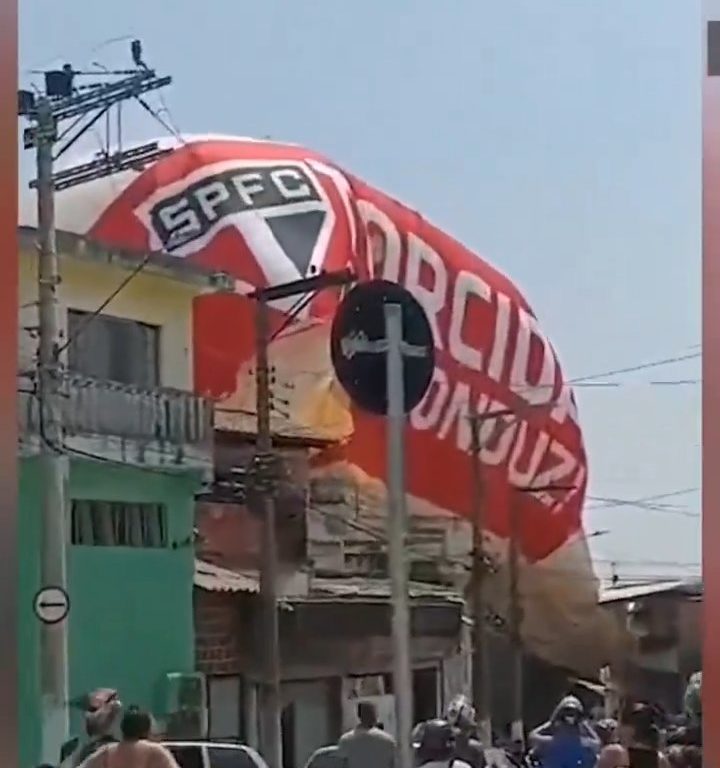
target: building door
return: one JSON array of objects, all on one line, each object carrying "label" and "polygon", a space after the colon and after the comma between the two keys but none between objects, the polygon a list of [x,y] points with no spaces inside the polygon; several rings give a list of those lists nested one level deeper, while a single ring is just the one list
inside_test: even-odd
[{"label": "building door", "polygon": [[433,666],[413,670],[414,723],[417,723],[432,719],[439,715],[439,699],[438,668]]},{"label": "building door", "polygon": [[[283,684],[283,699],[285,706],[283,713],[283,721],[284,763],[291,768],[304,765],[315,750],[332,742],[330,708],[331,689],[329,681],[319,681]],[[286,762],[292,758],[293,762]]]},{"label": "building door", "polygon": [[209,738],[216,740],[240,740],[244,736],[242,725],[243,718],[241,681],[239,676],[210,676],[207,680],[208,687],[209,733]]}]

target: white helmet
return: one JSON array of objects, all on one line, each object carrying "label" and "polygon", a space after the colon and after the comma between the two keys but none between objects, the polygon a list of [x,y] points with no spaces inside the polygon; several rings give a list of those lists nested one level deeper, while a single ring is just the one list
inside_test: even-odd
[{"label": "white helmet", "polygon": [[447,708],[446,717],[447,721],[454,727],[462,729],[474,726],[475,723],[476,713],[474,708],[467,697],[463,695],[458,695],[452,699]]}]

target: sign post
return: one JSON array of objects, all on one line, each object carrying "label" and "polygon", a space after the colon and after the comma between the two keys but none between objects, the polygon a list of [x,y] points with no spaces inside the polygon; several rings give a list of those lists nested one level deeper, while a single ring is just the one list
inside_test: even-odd
[{"label": "sign post", "polygon": [[412,753],[411,736],[413,725],[413,699],[410,613],[408,589],[408,576],[405,555],[407,528],[407,515],[404,484],[405,472],[404,432],[405,428],[404,378],[402,348],[402,306],[398,304],[385,304],[385,322],[387,345],[387,379],[388,423],[387,464],[389,564],[393,610],[392,621],[393,645],[393,673],[399,757],[400,768],[411,768],[414,762]]},{"label": "sign post", "polygon": [[431,327],[423,308],[408,291],[396,284],[381,280],[374,280],[357,286],[347,295],[336,313],[331,335],[331,355],[338,380],[355,403],[366,411],[387,417],[387,531],[389,546],[388,558],[392,600],[393,676],[399,768],[412,768],[415,764],[411,741],[413,725],[413,696],[411,650],[411,616],[409,600],[406,543],[408,525],[405,492],[405,430],[407,414],[422,400],[430,385],[434,367],[434,347]]}]

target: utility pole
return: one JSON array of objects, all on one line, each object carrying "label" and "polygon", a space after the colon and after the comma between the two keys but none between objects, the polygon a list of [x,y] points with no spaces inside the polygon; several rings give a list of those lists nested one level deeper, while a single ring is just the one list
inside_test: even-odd
[{"label": "utility pole", "polygon": [[259,481],[257,501],[262,530],[261,537],[260,586],[261,616],[259,646],[261,650],[262,682],[260,736],[261,751],[270,768],[279,768],[282,764],[282,745],[280,713],[281,679],[277,590],[278,568],[275,505],[272,490],[272,452],[271,413],[272,407],[268,356],[269,336],[269,314],[267,302],[262,295],[258,295],[256,311],[256,390],[257,434],[255,466]]},{"label": "utility pole", "polygon": [[484,746],[492,746],[491,686],[489,656],[484,585],[487,568],[484,544],[485,510],[486,500],[485,496],[480,437],[480,415],[475,414],[470,416],[471,440],[472,505],[473,543],[471,595],[473,622],[472,645],[472,681],[473,703],[476,711],[479,739]]},{"label": "utility pole", "polygon": [[[67,594],[67,552],[68,530],[67,510],[68,460],[61,449],[64,443],[63,420],[63,370],[58,353],[62,340],[60,335],[58,289],[60,281],[56,243],[54,203],[53,158],[52,154],[56,129],[52,108],[46,97],[38,100],[36,150],[37,164],[38,264],[38,329],[37,392],[39,400],[41,432],[39,467],[41,471],[40,484],[42,500],[41,586],[58,588]],[[60,746],[69,734],[68,626],[66,620],[53,624],[41,624],[41,681],[43,720],[42,752],[45,760],[55,762]]]},{"label": "utility pole", "polygon": [[[120,146],[112,155],[108,149],[92,162],[54,173],[54,162],[114,106],[119,110],[121,102],[134,98],[147,108],[140,96],[170,83],[170,77],[159,78],[143,62],[140,42],[134,40],[131,51],[136,68],[122,71],[78,72],[67,64],[60,70],[44,72],[45,92],[39,97],[32,91],[18,90],[18,116],[26,118],[32,125],[23,131],[24,148],[36,150],[37,178],[29,184],[37,193],[38,267],[38,344],[36,388],[40,418],[39,468],[42,500],[41,563],[41,589],[64,595],[68,607],[67,552],[69,536],[67,495],[70,465],[65,449],[63,420],[65,375],[63,353],[69,342],[63,343],[63,324],[60,320],[60,274],[55,231],[55,192],[130,167],[142,167],[166,153],[154,144],[124,152]],[[42,703],[42,753],[44,762],[54,764],[69,732],[68,620],[64,618],[54,623],[42,623],[40,630],[40,672]],[[81,75],[101,76],[107,81],[84,86],[77,85],[76,78]],[[67,121],[73,121],[68,129],[60,132],[59,125]]]},{"label": "utility pole", "polygon": [[512,705],[511,738],[513,743],[524,746],[524,731],[523,712],[524,706],[523,689],[524,683],[523,670],[524,658],[522,638],[522,625],[523,615],[519,583],[520,513],[518,499],[512,494],[509,512],[509,633],[512,656],[512,671],[511,675],[512,695]]},{"label": "utility pole", "polygon": [[260,603],[261,607],[260,633],[256,639],[261,671],[260,724],[260,750],[269,768],[282,768],[281,693],[281,655],[280,651],[277,583],[279,572],[276,532],[275,488],[278,476],[276,456],[274,456],[271,426],[272,401],[270,381],[269,348],[270,341],[269,304],[274,301],[294,296],[310,294],[324,289],[346,285],[354,280],[353,274],[348,270],[334,273],[322,273],[313,277],[257,290],[250,295],[256,302],[255,323],[256,345],[256,452],[254,462],[254,499],[257,513],[261,521]]},{"label": "utility pole", "polygon": [[[473,618],[473,649],[472,670],[473,698],[478,720],[481,741],[489,746],[492,742],[491,694],[490,663],[488,651],[486,621],[487,607],[485,602],[484,585],[488,567],[483,534],[485,523],[485,488],[481,452],[480,425],[487,421],[510,418],[516,420],[526,409],[529,414],[539,407],[531,407],[518,412],[514,408],[470,414],[471,442],[473,549],[471,595]],[[509,598],[508,623],[512,657],[512,714],[511,737],[514,742],[524,743],[523,707],[523,652],[521,632],[522,618],[522,608],[519,590],[519,544],[520,528],[519,511],[516,494],[523,491],[537,492],[548,488],[515,488],[509,512],[508,560],[509,582]]]}]

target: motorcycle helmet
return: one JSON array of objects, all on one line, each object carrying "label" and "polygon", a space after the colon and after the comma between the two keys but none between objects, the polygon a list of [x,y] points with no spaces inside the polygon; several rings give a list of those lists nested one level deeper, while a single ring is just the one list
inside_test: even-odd
[{"label": "motorcycle helmet", "polygon": [[447,720],[435,719],[425,723],[421,733],[418,748],[418,756],[421,765],[425,762],[439,760],[445,760],[450,758],[453,752],[454,740],[453,726]]},{"label": "motorcycle helmet", "polygon": [[446,720],[451,726],[462,730],[466,730],[474,727],[476,716],[475,710],[467,697],[463,695],[458,695],[452,700],[448,706],[446,714]]}]

